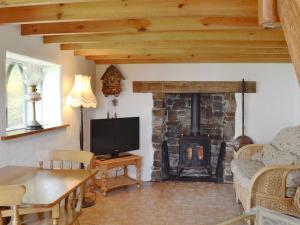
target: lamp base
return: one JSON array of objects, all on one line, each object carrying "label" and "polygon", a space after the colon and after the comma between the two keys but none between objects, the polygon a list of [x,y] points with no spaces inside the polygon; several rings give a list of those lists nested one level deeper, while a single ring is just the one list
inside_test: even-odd
[{"label": "lamp base", "polygon": [[42,125],[37,121],[32,121],[28,124],[27,124],[25,129],[28,130],[39,130],[44,129]]},{"label": "lamp base", "polygon": [[26,128],[24,129],[29,130],[40,130],[45,129],[41,126],[26,126]]}]

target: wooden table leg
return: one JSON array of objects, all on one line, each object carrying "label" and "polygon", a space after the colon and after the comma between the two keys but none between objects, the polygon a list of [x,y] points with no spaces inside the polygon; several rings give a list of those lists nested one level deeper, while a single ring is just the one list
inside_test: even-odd
[{"label": "wooden table leg", "polygon": [[12,225],[21,225],[20,217],[19,212],[19,206],[13,206],[12,208],[13,212],[12,223]]},{"label": "wooden table leg", "polygon": [[[0,225],[6,224],[5,221],[6,223],[5,219],[2,218],[1,211],[0,212]],[[0,209],[1,209],[1,208],[0,207]]]},{"label": "wooden table leg", "polygon": [[108,176],[107,171],[105,171],[101,173],[101,191],[104,197],[105,195],[106,197],[106,193],[108,189],[107,186],[107,180]]},{"label": "wooden table leg", "polygon": [[140,188],[141,186],[141,161],[139,160],[137,160],[136,165],[136,176],[137,184],[137,188]]},{"label": "wooden table leg", "polygon": [[79,196],[78,197],[78,201],[76,207],[76,212],[79,212],[77,213],[81,212],[82,204],[84,196],[85,190],[85,185],[82,185],[80,188]]},{"label": "wooden table leg", "polygon": [[124,166],[124,176],[128,176],[128,166],[126,166],[128,165]]},{"label": "wooden table leg", "polygon": [[52,215],[53,225],[57,225],[60,223],[58,223],[60,215],[60,211],[59,204],[58,204],[54,206],[53,205],[52,211]]}]

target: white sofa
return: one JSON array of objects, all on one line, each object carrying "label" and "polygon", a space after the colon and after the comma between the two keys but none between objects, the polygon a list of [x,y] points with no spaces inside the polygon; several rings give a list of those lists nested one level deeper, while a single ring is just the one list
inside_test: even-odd
[{"label": "white sofa", "polygon": [[238,151],[236,157],[231,164],[234,180],[234,184],[237,200],[241,202],[245,210],[247,211],[256,206],[261,206],[292,215],[300,217],[300,159],[300,126],[282,129],[283,130],[278,133],[270,144],[264,145],[260,145],[254,144],[245,146]]}]

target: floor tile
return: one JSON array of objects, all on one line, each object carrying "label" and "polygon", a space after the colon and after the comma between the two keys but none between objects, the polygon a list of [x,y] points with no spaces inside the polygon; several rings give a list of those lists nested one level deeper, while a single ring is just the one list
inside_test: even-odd
[{"label": "floor tile", "polygon": [[242,210],[241,206],[235,203],[234,191],[231,184],[220,184],[200,182],[145,182],[139,191],[133,186],[109,192],[105,198],[99,192],[96,205],[90,208],[83,209],[83,213],[80,218],[81,225],[214,225],[225,220],[241,214]]}]

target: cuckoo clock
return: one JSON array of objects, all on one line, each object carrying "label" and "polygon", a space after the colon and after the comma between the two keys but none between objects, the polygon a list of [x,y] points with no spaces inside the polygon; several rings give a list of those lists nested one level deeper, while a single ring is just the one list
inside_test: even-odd
[{"label": "cuckoo clock", "polygon": [[102,92],[106,97],[112,95],[116,97],[118,97],[121,91],[121,80],[125,80],[123,75],[121,73],[115,66],[112,65],[108,67],[108,68],[103,75],[101,79],[103,82]]}]

